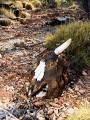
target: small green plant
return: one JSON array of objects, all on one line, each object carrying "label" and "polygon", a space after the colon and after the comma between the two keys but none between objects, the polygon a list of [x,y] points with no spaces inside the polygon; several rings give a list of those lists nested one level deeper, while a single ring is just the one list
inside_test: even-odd
[{"label": "small green plant", "polygon": [[87,65],[88,66],[90,66],[90,22],[73,22],[75,23],[71,23],[67,25],[61,25],[58,29],[54,35],[50,34],[48,36],[46,39],[46,46],[47,46],[54,49],[65,41],[70,38],[72,38],[72,42],[70,46],[67,49],[65,53],[66,53],[67,57],[71,64],[72,63],[73,63],[77,65],[77,66],[84,67]]}]

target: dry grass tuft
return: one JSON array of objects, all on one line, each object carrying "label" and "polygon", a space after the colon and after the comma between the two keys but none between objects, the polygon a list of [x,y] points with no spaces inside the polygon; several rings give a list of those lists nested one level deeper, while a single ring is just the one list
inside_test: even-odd
[{"label": "dry grass tuft", "polygon": [[23,5],[21,1],[15,0],[17,1],[13,2],[13,7],[17,7],[21,9],[23,8]]},{"label": "dry grass tuft", "polygon": [[16,17],[14,13],[9,9],[8,10],[4,8],[0,8],[0,15],[6,16],[8,18],[15,19]]},{"label": "dry grass tuft", "polygon": [[30,14],[24,11],[22,11],[20,15],[21,18],[26,18],[30,17]]},{"label": "dry grass tuft", "polygon": [[40,7],[42,4],[40,0],[30,0],[32,4],[36,7]]},{"label": "dry grass tuft", "polygon": [[28,10],[34,10],[35,8],[33,4],[31,2],[23,1],[22,4],[23,4],[23,8],[26,8]]},{"label": "dry grass tuft", "polygon": [[0,25],[4,26],[8,26],[12,23],[10,19],[5,18],[1,19],[3,18],[0,18]]},{"label": "dry grass tuft", "polygon": [[36,9],[35,8],[33,4],[31,3],[27,3],[25,7],[27,10],[31,9],[32,10]]},{"label": "dry grass tuft", "polygon": [[66,120],[90,120],[90,103],[89,102],[84,100],[84,101],[77,105],[78,106],[74,108],[74,113],[67,117]]},{"label": "dry grass tuft", "polygon": [[70,38],[72,38],[72,42],[68,49],[66,50],[66,54],[71,63],[75,63],[76,65],[81,67],[85,67],[85,65],[90,66],[90,22],[74,22],[76,23],[71,23],[67,25],[61,25],[54,35],[50,34],[48,36],[46,39],[46,46],[50,47],[54,49],[65,41]]}]

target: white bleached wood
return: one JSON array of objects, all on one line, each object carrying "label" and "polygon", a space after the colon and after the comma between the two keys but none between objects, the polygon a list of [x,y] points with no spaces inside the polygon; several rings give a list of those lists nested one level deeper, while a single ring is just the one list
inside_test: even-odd
[{"label": "white bleached wood", "polygon": [[69,39],[64,43],[58,47],[54,50],[55,54],[58,55],[64,51],[70,44],[71,42],[71,38]]},{"label": "white bleached wood", "polygon": [[45,70],[45,66],[46,66],[44,61],[40,61],[40,63],[38,67],[37,67],[35,71],[35,75],[36,76],[32,77],[38,81],[41,81],[44,75]]}]

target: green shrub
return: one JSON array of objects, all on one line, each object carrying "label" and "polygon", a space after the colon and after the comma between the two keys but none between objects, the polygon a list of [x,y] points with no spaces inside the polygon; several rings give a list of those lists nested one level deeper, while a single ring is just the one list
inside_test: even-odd
[{"label": "green shrub", "polygon": [[90,22],[73,22],[75,23],[71,23],[67,25],[61,25],[58,29],[54,35],[51,34],[50,33],[46,39],[46,46],[47,46],[54,49],[65,41],[70,38],[72,38],[72,42],[70,46],[67,48],[65,54],[66,52],[67,57],[70,62],[70,63],[74,63],[78,66],[82,67],[86,67],[84,66],[86,65],[90,67],[90,57],[89,59],[90,55]]}]

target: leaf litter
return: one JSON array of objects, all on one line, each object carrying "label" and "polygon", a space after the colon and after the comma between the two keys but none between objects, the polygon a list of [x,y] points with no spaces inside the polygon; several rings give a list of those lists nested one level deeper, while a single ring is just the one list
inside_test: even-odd
[{"label": "leaf litter", "polygon": [[[34,21],[32,25],[32,23],[28,25],[30,21],[28,18],[24,23],[26,24],[20,24],[18,21],[14,24],[9,27],[2,27],[1,25],[0,32],[0,61],[0,119],[13,120],[24,120],[28,119],[37,120],[64,120],[68,117],[66,116],[73,114],[77,108],[75,108],[76,104],[81,102],[86,97],[86,101],[90,102],[90,93],[89,95],[90,90],[87,85],[90,85],[89,78],[90,78],[89,74],[90,70],[88,70],[88,72],[83,72],[81,77],[80,77],[78,82],[73,85],[73,87],[69,87],[67,86],[60,97],[54,99],[42,100],[39,98],[34,97],[32,98],[27,97],[28,88],[30,84],[30,80],[33,76],[31,72],[32,69],[35,69],[36,64],[38,60],[38,57],[41,52],[43,53],[44,48],[42,44],[39,44],[41,42],[44,41],[44,38],[47,32],[55,32],[56,28],[57,27],[48,27],[50,26],[45,27],[41,26],[44,21],[47,17],[49,13],[44,15],[41,13],[39,19],[36,19],[38,15],[33,15]],[[29,47],[31,45],[35,45],[33,44],[38,44],[32,47]],[[17,37],[17,34],[21,35]],[[23,45],[20,43],[24,43]],[[29,49],[25,49],[28,47]]]}]

